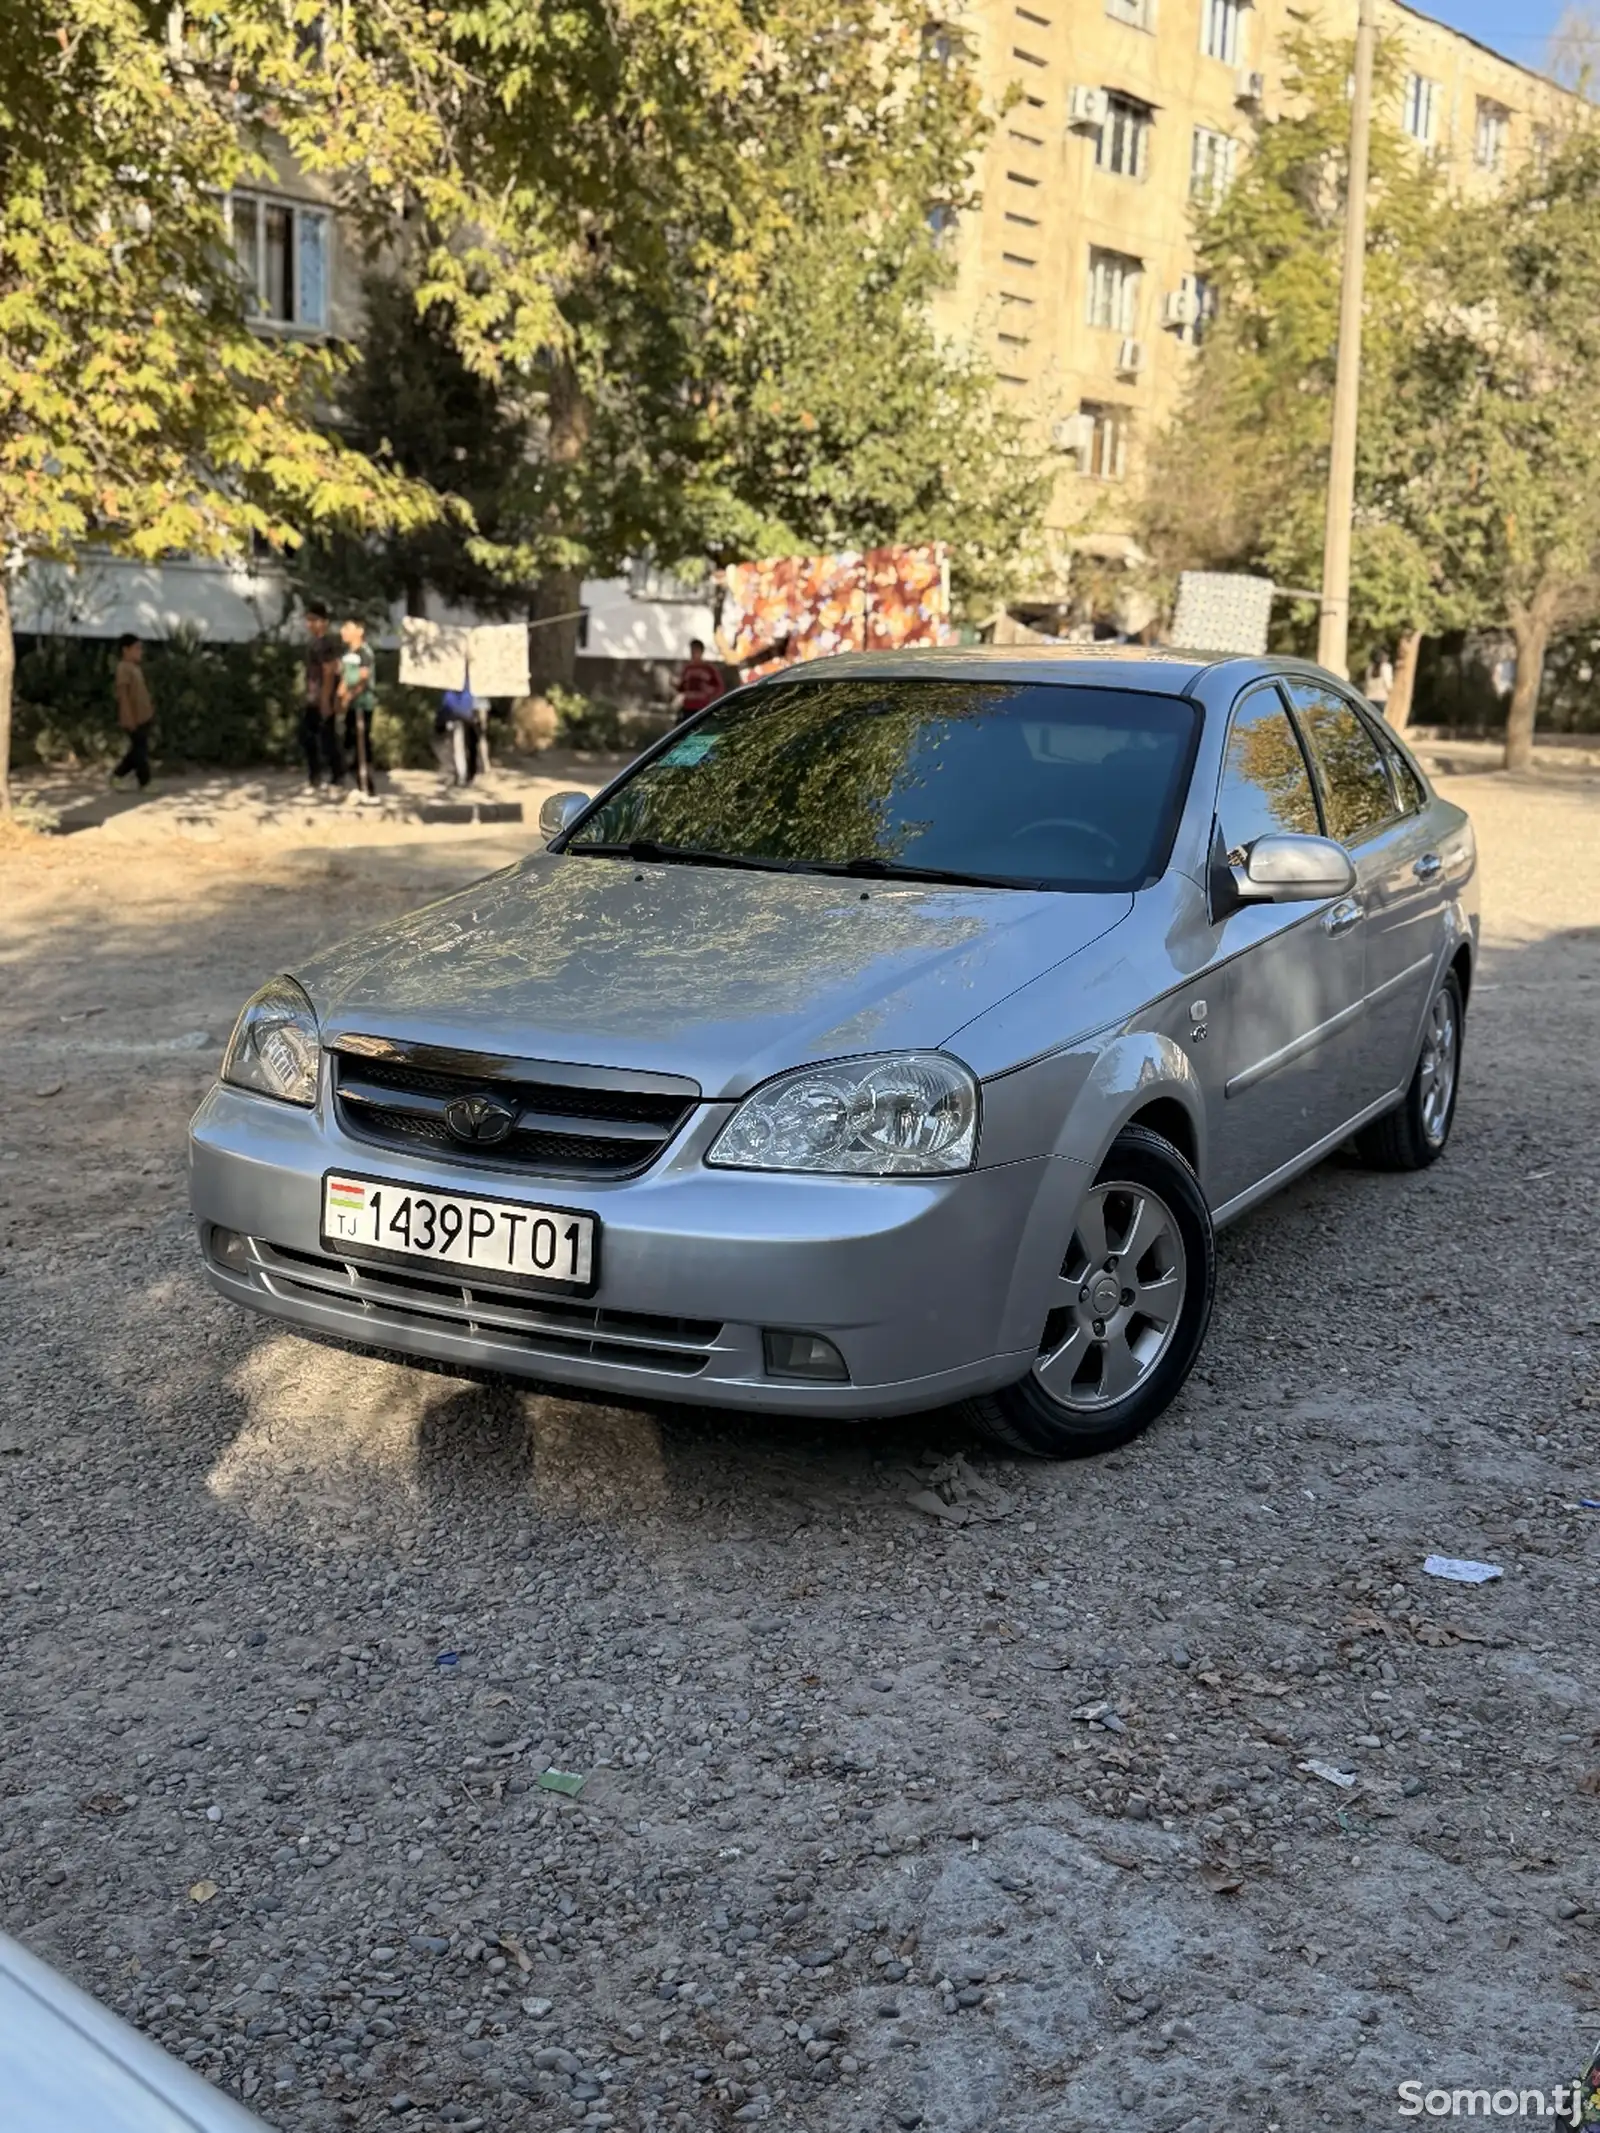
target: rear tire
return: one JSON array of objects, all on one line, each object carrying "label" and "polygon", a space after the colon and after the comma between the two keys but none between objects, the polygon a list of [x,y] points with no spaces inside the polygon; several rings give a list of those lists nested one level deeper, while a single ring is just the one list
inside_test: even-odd
[{"label": "rear tire", "polygon": [[1357,1155],[1371,1168],[1394,1172],[1413,1171],[1428,1167],[1444,1153],[1452,1128],[1458,1090],[1464,1014],[1459,978],[1453,970],[1448,972],[1431,1002],[1418,1061],[1402,1103],[1361,1131],[1356,1138]]},{"label": "rear tire", "polygon": [[1041,1333],[1039,1357],[1029,1375],[1018,1383],[965,1403],[965,1413],[988,1437],[1007,1450],[1043,1457],[1080,1457],[1106,1452],[1137,1437],[1172,1402],[1194,1366],[1209,1323],[1215,1288],[1215,1249],[1210,1210],[1195,1172],[1172,1143],[1145,1128],[1129,1125],[1116,1139],[1082,1205],[1062,1261],[1055,1302]]}]

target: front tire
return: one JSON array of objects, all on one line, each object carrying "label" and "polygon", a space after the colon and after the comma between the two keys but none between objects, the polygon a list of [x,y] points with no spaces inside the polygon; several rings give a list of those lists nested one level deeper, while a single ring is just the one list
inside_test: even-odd
[{"label": "front tire", "polygon": [[1448,972],[1429,1006],[1421,1052],[1403,1102],[1367,1127],[1356,1138],[1357,1153],[1369,1167],[1390,1171],[1415,1171],[1429,1166],[1443,1154],[1453,1125],[1458,1088],[1464,1012],[1460,981],[1454,970]]},{"label": "front tire", "polygon": [[1111,1450],[1140,1434],[1173,1400],[1195,1364],[1209,1322],[1215,1288],[1215,1247],[1210,1211],[1197,1176],[1174,1145],[1147,1129],[1130,1125],[1118,1136],[1077,1214],[1031,1372],[1017,1384],[967,1403],[968,1414],[989,1437],[1009,1450],[1050,1457],[1087,1456]]}]

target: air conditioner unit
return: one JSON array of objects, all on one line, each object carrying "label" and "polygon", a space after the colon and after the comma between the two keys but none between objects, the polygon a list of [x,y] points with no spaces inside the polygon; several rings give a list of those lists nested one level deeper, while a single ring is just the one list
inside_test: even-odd
[{"label": "air conditioner unit", "polygon": [[1196,294],[1192,289],[1182,288],[1166,293],[1162,301],[1161,322],[1164,328],[1187,328],[1196,323],[1199,308]]},{"label": "air conditioner unit", "polygon": [[1051,438],[1054,448],[1064,453],[1080,454],[1092,438],[1093,417],[1078,413],[1057,419],[1052,425]]},{"label": "air conditioner unit", "polygon": [[1146,353],[1144,343],[1135,337],[1123,338],[1119,346],[1116,368],[1120,376],[1135,377],[1144,369]]},{"label": "air conditioner unit", "polygon": [[1108,116],[1108,96],[1104,88],[1079,83],[1070,89],[1068,100],[1068,125],[1096,128],[1103,126]]},{"label": "air conditioner unit", "polygon": [[1265,95],[1265,78],[1261,71],[1241,68],[1236,75],[1236,101],[1248,104],[1259,104]]}]

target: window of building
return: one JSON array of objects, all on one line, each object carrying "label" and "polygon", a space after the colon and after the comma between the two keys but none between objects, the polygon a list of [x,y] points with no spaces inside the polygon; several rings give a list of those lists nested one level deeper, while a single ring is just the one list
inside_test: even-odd
[{"label": "window of building", "polygon": [[1192,138],[1189,192],[1192,199],[1206,206],[1215,205],[1227,190],[1234,173],[1238,143],[1220,130],[1204,126],[1195,126]]},{"label": "window of building", "polygon": [[1036,26],[1046,28],[1050,27],[1050,19],[1029,10],[1019,5],[1015,9],[1016,15],[1022,20]]},{"label": "window of building", "polygon": [[1506,107],[1490,99],[1479,98],[1477,102],[1474,141],[1474,161],[1479,168],[1491,172],[1499,172],[1503,164],[1510,114]]},{"label": "window of building", "polygon": [[1320,826],[1315,795],[1305,755],[1276,689],[1263,689],[1247,698],[1234,715],[1229,732],[1225,762],[1218,793],[1217,816],[1230,864],[1243,865],[1250,847],[1260,836],[1276,834],[1319,834]]},{"label": "window of building", "polygon": [[1001,256],[1004,264],[1025,269],[1033,269],[1036,265],[1035,259],[1004,250]]},{"label": "window of building", "polygon": [[1239,64],[1243,51],[1242,20],[1248,0],[1202,0],[1201,31],[1201,48],[1206,55],[1232,65]]},{"label": "window of building", "polygon": [[1135,333],[1143,265],[1139,259],[1100,247],[1090,247],[1087,316],[1089,326],[1105,328],[1127,336]]},{"label": "window of building", "polygon": [[1130,413],[1127,408],[1110,404],[1085,402],[1080,405],[1081,439],[1079,449],[1079,471],[1089,478],[1108,481],[1122,480],[1125,476]]},{"label": "window of building", "polygon": [[1035,68],[1045,68],[1048,63],[1045,58],[1021,47],[1012,47],[1012,56]]},{"label": "window of building", "polygon": [[1180,286],[1183,293],[1191,298],[1190,320],[1179,329],[1177,338],[1185,345],[1200,346],[1210,322],[1215,315],[1217,304],[1215,285],[1208,277],[1198,274],[1187,274],[1182,277]]},{"label": "window of building", "polygon": [[1009,182],[1030,189],[1037,188],[1041,182],[1039,177],[1014,170],[1007,170],[1006,175]]},{"label": "window of building", "polygon": [[1554,136],[1551,126],[1540,124],[1532,128],[1530,153],[1534,171],[1542,177],[1548,170],[1554,150]]},{"label": "window of building", "polygon": [[1111,18],[1142,30],[1150,30],[1153,26],[1153,0],[1105,0],[1105,13]]},{"label": "window of building", "polygon": [[1394,817],[1396,806],[1385,764],[1374,736],[1352,706],[1333,690],[1321,684],[1292,681],[1287,685],[1319,774],[1329,834],[1345,844],[1356,843]]},{"label": "window of building", "polygon": [[330,219],[328,212],[302,203],[253,194],[237,193],[230,196],[229,211],[234,249],[248,292],[252,315],[276,323],[318,330],[327,328]]},{"label": "window of building", "polygon": [[1005,212],[1004,219],[1008,224],[1028,229],[1036,229],[1040,226],[1038,218],[1029,216],[1009,210]]},{"label": "window of building", "polygon": [[1042,149],[1045,144],[1043,138],[1024,131],[1012,125],[1008,130],[1008,139],[1033,149]]},{"label": "window of building", "polygon": [[1145,175],[1153,114],[1150,106],[1124,95],[1113,93],[1108,98],[1107,118],[1097,133],[1096,166],[1115,174],[1141,179]]},{"label": "window of building", "polygon": [[1412,72],[1406,79],[1403,100],[1402,121],[1405,132],[1424,146],[1431,146],[1435,138],[1436,114],[1439,85],[1433,80]]}]

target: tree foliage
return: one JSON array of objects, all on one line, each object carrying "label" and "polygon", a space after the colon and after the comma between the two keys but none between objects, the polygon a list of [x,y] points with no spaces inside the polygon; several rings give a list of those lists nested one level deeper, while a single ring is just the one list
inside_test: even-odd
[{"label": "tree foliage", "polygon": [[[485,50],[521,53],[540,83],[538,124],[512,134],[527,184],[565,196],[581,240],[579,261],[559,296],[564,332],[543,369],[543,425],[504,567],[547,577],[551,609],[574,607],[580,575],[646,552],[667,563],[942,538],[957,549],[957,597],[981,603],[1026,565],[1048,484],[1017,420],[995,406],[990,375],[934,337],[926,307],[949,269],[929,212],[969,204],[983,130],[973,71],[959,39],[931,36],[919,0],[773,0],[717,15],[704,37],[683,44],[677,6],[665,18],[576,8],[571,52],[550,53],[541,17],[515,4],[494,10]],[[596,105],[615,115],[597,128]]]},{"label": "tree foliage", "polygon": [[[1285,114],[1261,121],[1251,153],[1229,191],[1200,219],[1197,235],[1201,269],[1217,293],[1218,312],[1206,335],[1182,410],[1154,454],[1145,512],[1146,542],[1168,572],[1185,568],[1258,569],[1291,586],[1319,582],[1338,332],[1340,268],[1348,158],[1350,44],[1301,31],[1286,39]],[[1441,564],[1438,493],[1418,433],[1423,420],[1410,388],[1407,358],[1440,291],[1439,233],[1448,210],[1440,179],[1396,123],[1404,48],[1384,39],[1376,58],[1368,210],[1361,402],[1351,590],[1356,642],[1418,625],[1440,626],[1452,611],[1453,589]]]},{"label": "tree foliage", "polygon": [[[0,539],[11,561],[99,545],[140,556],[221,555],[260,539],[288,551],[308,536],[375,597],[387,587],[482,597],[538,579],[545,611],[575,607],[578,577],[644,549],[663,559],[902,538],[950,538],[984,597],[1026,548],[1046,487],[1014,421],[993,409],[984,372],[935,343],[925,309],[945,265],[926,211],[968,201],[982,132],[974,76],[958,39],[932,38],[917,0],[570,0],[558,10],[514,0],[385,0],[384,6],[327,8],[321,0],[213,0],[191,10],[146,0],[0,0],[8,64],[0,89]],[[284,157],[322,186],[378,273],[365,359],[254,329],[227,240],[224,201],[238,184],[267,183]],[[0,720],[9,701],[9,617],[0,611]]]},{"label": "tree foliage", "polygon": [[1543,168],[1530,166],[1501,193],[1463,208],[1452,218],[1442,256],[1449,299],[1430,310],[1404,370],[1404,391],[1423,417],[1432,475],[1450,529],[1449,566],[1475,613],[1509,627],[1517,644],[1517,667],[1507,726],[1506,765],[1523,768],[1529,760],[1545,655],[1553,635],[1600,616],[1600,352],[1594,325],[1600,314],[1600,136],[1587,129],[1575,131]]},{"label": "tree foliage", "polygon": [[[405,530],[437,517],[442,505],[431,488],[346,446],[326,419],[340,364],[331,350],[252,331],[227,236],[223,202],[234,185],[270,177],[275,146],[328,186],[357,231],[378,231],[404,201],[419,203],[435,233],[424,267],[472,361],[535,351],[552,331],[551,265],[557,255],[520,202],[471,170],[473,85],[418,0],[388,0],[383,9],[326,9],[310,0],[214,0],[196,13],[143,0],[63,0],[46,12],[26,0],[0,0],[6,67],[0,79],[0,542],[8,562],[96,545],[145,558],[233,553],[256,537],[291,547],[306,527],[336,523]],[[13,656],[5,578],[0,577],[0,797],[4,797]]]}]

